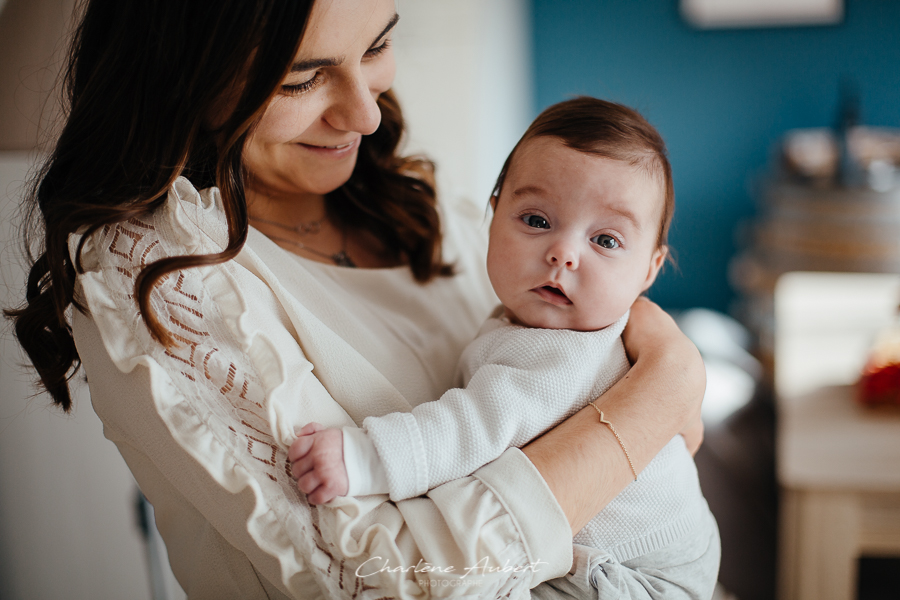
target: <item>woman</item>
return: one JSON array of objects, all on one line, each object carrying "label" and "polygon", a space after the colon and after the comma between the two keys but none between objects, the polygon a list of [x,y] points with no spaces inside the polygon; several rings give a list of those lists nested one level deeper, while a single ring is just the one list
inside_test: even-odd
[{"label": "woman", "polygon": [[[632,473],[615,438],[584,410],[520,451],[514,449],[472,475],[395,505],[381,497],[349,498],[325,508],[310,507],[289,476],[285,456],[296,427],[311,420],[338,427],[436,398],[451,385],[456,359],[495,301],[483,272],[483,242],[450,207],[439,217],[427,162],[396,157],[403,119],[389,90],[395,71],[389,43],[396,20],[393,0],[249,0],[132,2],[91,0],[75,38],[67,78],[71,106],[64,130],[32,194],[45,230],[42,250],[29,275],[26,306],[14,312],[17,335],[56,403],[69,409],[68,375],[83,360],[95,409],[156,511],[175,574],[190,597],[412,597],[460,590],[482,597],[527,595],[528,589],[571,569],[571,535],[629,483]],[[625,340],[635,368],[605,396],[604,410],[628,445],[638,470],[697,414],[704,378],[697,353],[659,309],[645,301],[635,306]],[[574,577],[587,581],[581,560]]]}]

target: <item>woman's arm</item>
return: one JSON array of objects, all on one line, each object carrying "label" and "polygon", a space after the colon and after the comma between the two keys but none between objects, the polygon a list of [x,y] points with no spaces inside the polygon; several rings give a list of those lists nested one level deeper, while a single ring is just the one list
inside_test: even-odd
[{"label": "woman's arm", "polygon": [[[633,366],[629,373],[602,396],[602,406],[605,417],[613,424],[628,449],[638,474],[672,438],[692,422],[698,412],[705,388],[705,371],[698,350],[679,330],[672,319],[655,304],[640,297],[632,308],[631,317],[622,337]],[[634,479],[626,456],[608,427],[601,424],[596,410],[590,405],[522,449],[542,475],[568,518],[573,533],[578,531]]]}]

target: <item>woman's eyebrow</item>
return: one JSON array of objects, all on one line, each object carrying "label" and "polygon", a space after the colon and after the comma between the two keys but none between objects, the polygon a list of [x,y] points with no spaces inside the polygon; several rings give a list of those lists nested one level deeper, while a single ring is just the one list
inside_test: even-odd
[{"label": "woman's eyebrow", "polygon": [[292,64],[290,72],[304,72],[320,68],[340,65],[343,61],[343,57],[339,58],[327,58],[298,61]]},{"label": "woman's eyebrow", "polygon": [[399,19],[399,15],[396,11],[385,27],[373,41],[371,45],[373,45],[384,36],[398,23]]},{"label": "woman's eyebrow", "polygon": [[[290,72],[303,72],[325,67],[338,66],[344,61],[343,57],[337,58],[329,58],[313,59],[298,61],[292,64]],[[389,32],[396,25],[399,20],[399,14],[395,13],[383,30],[376,36],[371,45],[375,44]]]}]

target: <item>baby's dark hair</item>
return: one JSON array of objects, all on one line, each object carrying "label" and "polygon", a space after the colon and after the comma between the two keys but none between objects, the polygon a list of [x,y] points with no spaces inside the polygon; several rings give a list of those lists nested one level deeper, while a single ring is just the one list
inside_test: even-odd
[{"label": "baby's dark hair", "polygon": [[590,97],[579,97],[549,106],[535,119],[515,146],[501,169],[492,196],[499,199],[501,189],[516,152],[528,140],[539,137],[554,137],[559,139],[567,146],[578,151],[625,162],[644,170],[662,184],[665,194],[657,247],[668,246],[668,234],[674,210],[674,191],[671,166],[668,160],[665,144],[659,132],[635,110],[619,104]]}]

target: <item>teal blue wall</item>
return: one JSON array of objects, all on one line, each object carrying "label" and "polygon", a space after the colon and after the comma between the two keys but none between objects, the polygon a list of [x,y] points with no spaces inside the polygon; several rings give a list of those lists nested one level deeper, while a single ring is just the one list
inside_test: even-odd
[{"label": "teal blue wall", "polygon": [[676,0],[533,0],[535,114],[548,105],[580,93],[622,102],[639,110],[664,134],[674,171],[677,207],[670,241],[678,253],[679,271],[669,269],[655,285],[651,296],[667,308],[703,306],[725,311],[734,295],[727,282],[727,263],[735,250],[734,227],[756,211],[752,187],[770,164],[773,146],[783,132],[790,128],[828,126],[835,122],[841,76],[850,76],[858,87],[864,124],[900,127],[900,0],[848,0],[844,22],[836,26],[699,31],[682,21]]}]

